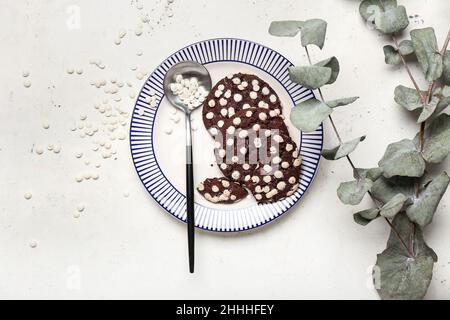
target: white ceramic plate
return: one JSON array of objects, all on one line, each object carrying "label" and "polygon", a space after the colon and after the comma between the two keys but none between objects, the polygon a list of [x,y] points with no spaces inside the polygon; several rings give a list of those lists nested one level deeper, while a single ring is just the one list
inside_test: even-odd
[{"label": "white ceramic plate", "polygon": [[[291,82],[288,75],[288,68],[293,65],[284,57],[270,48],[246,40],[226,38],[202,41],[182,49],[169,57],[154,71],[146,82],[139,96],[132,116],[130,132],[130,144],[133,161],[140,179],[154,200],[172,215],[182,221],[186,221],[185,172],[185,130],[184,115],[179,112],[173,116],[174,109],[164,97],[163,90],[164,75],[171,66],[181,61],[190,60],[204,64],[212,75],[213,84],[228,74],[240,72],[255,74],[271,85],[280,97],[287,120],[289,109],[298,103],[314,97],[311,91]],[[300,133],[286,120],[291,132],[292,137],[298,136],[298,143],[303,162],[299,184],[299,188],[295,194],[290,197],[272,204],[258,205],[251,195],[238,203],[230,205],[214,204],[205,200],[200,194],[196,193],[195,205],[196,226],[209,231],[234,232],[255,228],[274,220],[292,208],[303,196],[311,184],[319,163],[323,139],[322,126],[313,133]],[[198,128],[194,133],[194,171],[196,184],[207,178],[222,176],[220,171],[214,163],[213,145],[214,141],[203,126],[200,108],[193,113],[194,125]],[[148,96],[156,93],[157,107],[151,107],[146,101]],[[172,135],[166,135],[165,130],[173,130]],[[171,118],[180,118],[176,124]],[[145,109],[145,114],[141,115],[140,109]]]}]

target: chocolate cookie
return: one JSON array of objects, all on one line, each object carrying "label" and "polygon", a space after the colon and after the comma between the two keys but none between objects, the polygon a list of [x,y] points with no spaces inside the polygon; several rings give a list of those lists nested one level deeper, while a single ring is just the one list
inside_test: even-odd
[{"label": "chocolate cookie", "polygon": [[213,203],[223,203],[228,204],[237,202],[241,200],[247,196],[248,192],[242,187],[237,183],[231,181],[225,178],[210,178],[199,184],[197,188],[198,192],[207,200]]},{"label": "chocolate cookie", "polygon": [[260,108],[267,109],[278,114],[282,114],[282,107],[279,98],[274,91],[268,84],[258,77],[253,75],[239,73],[227,77],[219,81],[211,90],[203,105],[203,121],[205,126],[211,135],[215,136],[217,132],[222,130],[226,120],[232,117],[239,111],[251,108]]},{"label": "chocolate cookie", "polygon": [[245,186],[251,191],[258,203],[271,203],[292,195],[298,188],[298,180],[300,176],[300,172],[301,160],[295,142],[289,136],[281,135],[276,135],[272,141],[277,143],[270,146],[269,153],[266,161],[261,161],[250,177],[245,177]]}]

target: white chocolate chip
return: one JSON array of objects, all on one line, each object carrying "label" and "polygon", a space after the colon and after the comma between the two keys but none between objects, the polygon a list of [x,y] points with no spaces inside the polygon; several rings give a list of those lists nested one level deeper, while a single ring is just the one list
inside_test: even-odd
[{"label": "white chocolate chip", "polygon": [[262,195],[260,194],[256,194],[255,197],[255,199],[260,200],[262,200]]},{"label": "white chocolate chip", "polygon": [[288,182],[291,184],[295,184],[297,180],[295,180],[297,179],[293,176],[289,178]]},{"label": "white chocolate chip", "polygon": [[272,189],[271,191],[266,194],[266,198],[268,198],[269,199],[278,194],[278,190],[276,189]]},{"label": "white chocolate chip", "polygon": [[249,170],[250,169],[250,165],[246,163],[244,164],[242,165],[244,166],[242,166],[244,170]]},{"label": "white chocolate chip", "polygon": [[215,185],[213,185],[211,189],[212,191],[216,193],[219,192],[219,188]]},{"label": "white chocolate chip", "polygon": [[241,84],[241,80],[238,78],[233,78],[232,81],[235,85],[237,85]]},{"label": "white chocolate chip", "polygon": [[286,147],[286,151],[290,152],[291,151],[293,150],[294,146],[291,144],[287,144]]},{"label": "white chocolate chip", "polygon": [[284,139],[279,135],[275,135],[273,138],[274,141],[280,143],[284,142]]},{"label": "white chocolate chip", "polygon": [[223,187],[228,188],[230,186],[230,182],[226,180],[222,180],[222,183]]},{"label": "white chocolate chip", "polygon": [[271,92],[270,91],[267,87],[263,87],[262,92],[263,95],[267,95]]},{"label": "white chocolate chip", "polygon": [[243,98],[241,94],[237,93],[233,95],[235,96],[233,97],[235,102],[239,102],[242,101]]},{"label": "white chocolate chip", "polygon": [[228,110],[224,108],[222,109],[221,110],[221,114],[223,117],[227,116],[228,112]]},{"label": "white chocolate chip", "polygon": [[282,162],[281,167],[284,169],[290,168],[288,167],[290,166],[288,162],[284,161],[286,162]]},{"label": "white chocolate chip", "polygon": [[239,138],[243,139],[247,137],[248,135],[248,131],[246,130],[241,130],[238,135],[239,137]]},{"label": "white chocolate chip", "polygon": [[277,164],[281,163],[282,159],[278,156],[277,156],[273,158],[272,162],[273,164]]},{"label": "white chocolate chip", "polygon": [[253,100],[257,98],[257,93],[253,91],[251,91],[249,95],[252,100],[253,98]]},{"label": "white chocolate chip", "polygon": [[274,103],[278,100],[277,99],[276,95],[272,94],[269,99],[270,99],[271,104],[272,103]]},{"label": "white chocolate chip", "polygon": [[246,103],[247,104],[244,104],[242,108],[245,110],[246,109],[248,109],[252,107],[250,105]]},{"label": "white chocolate chip", "polygon": [[215,108],[216,103],[215,100],[211,99],[211,101],[210,99],[208,103],[209,107],[213,108],[214,106]]},{"label": "white chocolate chip", "polygon": [[226,99],[222,98],[219,100],[219,104],[222,106],[226,106],[228,102],[227,101]]},{"label": "white chocolate chip", "polygon": [[283,174],[282,171],[278,170],[274,173],[275,178],[279,179],[283,178]]},{"label": "white chocolate chip", "polygon": [[301,165],[301,160],[297,158],[297,160],[296,158],[293,164],[295,168],[296,167],[297,167]]},{"label": "white chocolate chip", "polygon": [[237,118],[233,119],[233,124],[237,126],[241,124],[241,120],[238,116]]},{"label": "white chocolate chip", "polygon": [[269,165],[264,165],[263,169],[266,173],[270,173],[272,171],[272,167]]},{"label": "white chocolate chip", "polygon": [[25,192],[24,197],[26,200],[30,200],[32,198],[32,194],[30,193],[26,193]]},{"label": "white chocolate chip", "polygon": [[239,172],[237,171],[233,171],[232,176],[232,177],[234,180],[238,180],[240,177],[241,176]]},{"label": "white chocolate chip", "polygon": [[259,118],[262,122],[263,121],[267,120],[267,114],[263,112],[259,113]]},{"label": "white chocolate chip", "polygon": [[285,189],[286,185],[287,184],[283,181],[279,182],[277,185],[277,189],[281,191]]},{"label": "white chocolate chip", "polygon": [[270,178],[272,177],[267,175],[263,177],[263,181],[266,183],[270,183],[272,179]]},{"label": "white chocolate chip", "polygon": [[206,118],[209,120],[213,119],[214,117],[214,113],[213,112],[209,112],[206,114]]},{"label": "white chocolate chip", "polygon": [[252,179],[252,182],[257,183],[261,182],[260,181],[260,178],[258,176],[254,176],[250,179]]}]

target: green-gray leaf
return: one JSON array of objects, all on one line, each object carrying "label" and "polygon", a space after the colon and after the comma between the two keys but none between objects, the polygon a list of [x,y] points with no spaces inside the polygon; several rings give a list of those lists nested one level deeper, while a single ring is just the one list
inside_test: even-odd
[{"label": "green-gray leaf", "polygon": [[404,56],[409,55],[414,53],[414,49],[413,44],[411,40],[404,40],[400,42],[399,46],[399,50],[400,54]]},{"label": "green-gray leaf", "polygon": [[380,13],[380,15],[375,17],[375,24],[378,30],[379,30],[385,34],[394,34],[398,33],[406,28],[409,24],[409,19],[406,10],[405,6],[399,6],[395,8],[390,8]]},{"label": "green-gray leaf", "polygon": [[364,136],[363,136],[342,144],[332,149],[325,149],[322,151],[322,155],[325,159],[330,160],[337,160],[346,156],[353,152],[356,148],[360,142],[364,141],[366,137]]},{"label": "green-gray leaf", "polygon": [[323,48],[326,34],[327,26],[326,21],[319,19],[313,19],[305,21],[301,29],[301,42],[303,47],[312,44],[317,46],[321,49]]},{"label": "green-gray leaf", "polygon": [[326,102],[326,103],[330,108],[334,108],[351,104],[355,102],[360,97],[351,97],[347,98],[337,99],[335,100]]},{"label": "green-gray leaf", "polygon": [[304,132],[310,132],[315,131],[326,118],[332,113],[332,109],[325,104],[318,100],[313,98],[303,102],[299,103],[296,107],[292,109],[290,115],[290,119],[293,125],[298,129]]},{"label": "green-gray leaf", "polygon": [[338,76],[340,71],[340,67],[338,59],[336,57],[333,57],[326,59],[315,64],[315,66],[323,67],[327,67],[331,69],[332,71],[331,76],[327,83],[327,84],[331,84],[335,82]]},{"label": "green-gray leaf", "polygon": [[355,205],[359,204],[362,200],[364,196],[371,188],[373,184],[372,180],[366,179],[358,181],[352,181],[341,183],[337,191],[337,194],[340,200],[345,204],[351,205]]},{"label": "green-gray leaf", "polygon": [[420,177],[424,174],[425,168],[425,162],[420,153],[417,149],[413,141],[406,139],[389,145],[383,157],[378,164],[383,170],[384,177],[389,178],[395,176]]},{"label": "green-gray leaf", "polygon": [[429,81],[434,81],[441,77],[443,70],[443,60],[441,55],[440,55],[434,30],[433,28],[425,28],[423,29],[417,29],[411,31],[411,38],[417,59],[423,70],[426,75],[426,79]]},{"label": "green-gray leaf", "polygon": [[390,45],[387,45],[383,47],[384,54],[385,56],[385,63],[391,65],[397,65],[401,63],[401,59],[400,55],[394,47]]},{"label": "green-gray leaf", "polygon": [[445,97],[441,99],[437,105],[437,106],[431,118],[429,119],[433,119],[435,118],[450,105],[450,97]]},{"label": "green-gray leaf", "polygon": [[443,173],[428,184],[411,206],[407,208],[406,212],[410,220],[416,223],[422,227],[426,226],[432,221],[433,217],[438,205],[442,198],[449,184],[450,180],[447,173]]},{"label": "green-gray leaf", "polygon": [[297,35],[300,31],[302,26],[304,25],[304,21],[297,21],[290,20],[286,21],[273,21],[270,25],[269,29],[269,33],[274,36],[285,37],[293,37]]},{"label": "green-gray leaf", "polygon": [[422,100],[420,96],[416,90],[414,89],[400,85],[395,88],[395,95],[394,99],[399,105],[403,107],[409,111],[412,111],[419,108],[423,106]]},{"label": "green-gray leaf", "polygon": [[374,168],[366,169],[356,168],[354,171],[354,178],[356,179],[358,179],[363,178],[361,179],[367,178],[373,181],[375,181],[380,178],[383,173],[383,171],[382,169],[377,167],[378,168]]},{"label": "green-gray leaf", "polygon": [[373,209],[370,209],[358,212],[353,215],[354,221],[359,224],[364,226],[368,224],[372,221],[379,217],[379,209],[375,208],[371,208]]},{"label": "green-gray leaf", "polygon": [[327,67],[313,66],[300,66],[298,67],[290,67],[289,70],[290,80],[307,88],[313,90],[317,89],[323,86],[329,82],[332,76],[332,69]]},{"label": "green-gray leaf", "polygon": [[376,14],[381,12],[385,9],[392,9],[397,7],[397,1],[395,0],[384,0],[383,3],[383,9],[380,3],[380,0],[365,0],[361,2],[359,9],[361,16],[366,20],[370,19],[372,17]]},{"label": "green-gray leaf", "polygon": [[409,198],[413,197],[415,189],[414,184],[415,186],[416,178],[398,177],[394,177],[389,179],[381,177],[374,182],[371,191],[372,195],[381,202],[386,203],[390,201],[393,197],[400,193]]},{"label": "green-gray leaf", "polygon": [[450,85],[450,51],[448,50],[447,50],[443,58],[443,69],[442,80],[445,84]]},{"label": "green-gray leaf", "polygon": [[[413,228],[413,224],[409,221],[405,214],[398,214],[393,222],[393,226],[398,233],[391,231],[387,247],[382,253],[377,255],[376,269],[373,275],[374,281],[377,286],[378,293],[383,300],[418,300],[424,297],[431,281],[434,262],[437,261],[437,257],[433,250],[427,246],[423,238],[423,234],[421,229],[418,225]],[[411,243],[415,244],[413,250],[414,256],[409,255],[399,241],[398,236],[407,244]]]},{"label": "green-gray leaf", "polygon": [[391,219],[395,217],[402,209],[404,205],[408,198],[404,195],[404,194],[400,193],[396,195],[393,198],[383,206],[380,212],[380,215],[386,218]]},{"label": "green-gray leaf", "polygon": [[434,96],[430,102],[430,103],[424,106],[422,111],[418,119],[417,123],[421,123],[429,119],[435,112],[437,108],[438,104],[440,100],[438,97]]},{"label": "green-gray leaf", "polygon": [[[450,116],[444,113],[434,119],[426,128],[424,134],[424,145],[423,149],[422,154],[427,163],[440,163],[447,157],[450,152]],[[418,133],[415,139],[417,145],[419,140],[419,135]]]}]

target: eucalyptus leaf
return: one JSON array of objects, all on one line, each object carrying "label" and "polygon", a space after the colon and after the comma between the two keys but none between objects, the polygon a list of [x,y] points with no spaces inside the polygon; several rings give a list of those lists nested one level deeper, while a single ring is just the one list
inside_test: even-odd
[{"label": "eucalyptus leaf", "polygon": [[445,84],[450,85],[450,51],[448,50],[447,50],[443,57],[443,69],[442,80]]},{"label": "eucalyptus leaf", "polygon": [[299,103],[296,107],[292,109],[290,115],[290,119],[293,125],[300,130],[304,132],[310,132],[315,131],[326,118],[332,113],[332,109],[328,107],[325,103],[313,98],[303,102]]},{"label": "eucalyptus leaf", "polygon": [[326,102],[326,103],[330,108],[334,108],[351,104],[355,102],[360,97],[350,97],[348,98],[344,98],[338,99],[331,101]]},{"label": "eucalyptus leaf", "polygon": [[445,97],[441,99],[437,105],[437,106],[431,118],[429,119],[433,119],[435,118],[450,105],[450,97]]},{"label": "eucalyptus leaf", "polygon": [[[421,97],[415,89],[409,88],[402,85],[400,85],[395,88],[395,93],[394,91],[395,96],[394,99],[399,105],[403,107],[409,111],[412,111],[422,107],[423,105]],[[424,92],[422,92],[422,94],[427,94]]]},{"label": "eucalyptus leaf", "polygon": [[395,176],[420,177],[424,174],[425,168],[425,162],[413,141],[406,139],[389,145],[383,157],[378,164],[383,170],[384,177],[389,178]]},{"label": "eucalyptus leaf", "polygon": [[[380,296],[383,300],[418,300],[424,297],[430,284],[432,277],[434,262],[437,261],[437,257],[433,250],[427,246],[423,238],[423,234],[421,228],[412,224],[405,215],[401,213],[396,216],[392,224],[397,232],[391,231],[387,247],[382,253],[377,255],[376,269],[373,275],[377,290]],[[413,248],[414,255],[410,256],[398,240],[398,236],[407,244],[413,243]]]},{"label": "eucalyptus leaf", "polygon": [[442,96],[445,97],[450,97],[450,86],[444,86],[441,91]]},{"label": "eucalyptus leaf", "polygon": [[326,59],[315,64],[315,66],[322,67],[326,67],[331,69],[332,71],[330,79],[328,80],[327,84],[331,84],[335,82],[338,76],[340,71],[340,67],[338,59],[336,57],[333,57]]},{"label": "eucalyptus leaf", "polygon": [[373,209],[369,209],[355,213],[353,216],[355,222],[359,224],[364,226],[368,224],[380,216],[379,214],[380,210],[376,208],[371,208]]},{"label": "eucalyptus leaf", "polygon": [[373,184],[372,180],[366,179],[358,181],[352,181],[341,183],[337,191],[337,194],[340,200],[345,204],[352,205],[356,205],[360,203],[365,195],[371,188]]},{"label": "eucalyptus leaf", "polygon": [[323,86],[329,82],[332,76],[332,69],[327,67],[315,66],[301,66],[299,67],[290,67],[289,70],[290,80],[307,88],[313,90],[317,89]]},{"label": "eucalyptus leaf", "polygon": [[393,9],[397,7],[397,1],[395,0],[384,0],[383,3],[383,8],[381,5],[380,0],[365,0],[361,2],[359,9],[361,16],[366,20],[368,20],[381,12],[386,9]]},{"label": "eucalyptus leaf", "polygon": [[360,142],[364,141],[366,137],[364,136],[363,136],[342,144],[332,149],[325,149],[322,151],[322,155],[325,159],[330,160],[337,160],[346,156],[353,152],[356,148]]},{"label": "eucalyptus leaf", "polygon": [[354,178],[356,179],[363,178],[361,179],[367,178],[373,181],[375,181],[381,177],[383,173],[383,171],[382,169],[377,167],[378,168],[374,168],[366,169],[356,168],[354,171]]},{"label": "eucalyptus leaf", "polygon": [[419,196],[410,207],[407,208],[406,212],[410,220],[416,223],[422,227],[426,226],[432,221],[433,217],[438,205],[447,189],[450,181],[449,177],[446,172],[439,176],[430,182],[426,187],[419,195]]},{"label": "eucalyptus leaf", "polygon": [[434,81],[441,77],[443,70],[443,60],[441,55],[440,55],[434,30],[433,28],[426,28],[422,29],[411,30],[411,38],[416,55],[419,63],[426,76],[427,81]]},{"label": "eucalyptus leaf", "polygon": [[411,40],[404,40],[400,42],[399,47],[399,51],[401,55],[406,56],[414,53],[414,48],[413,44]]},{"label": "eucalyptus leaf", "polygon": [[286,21],[273,21],[270,25],[269,29],[269,33],[274,36],[283,37],[293,37],[297,35],[300,31],[302,26],[304,25],[304,21],[299,21],[290,20]]},{"label": "eucalyptus leaf", "polygon": [[400,55],[396,49],[392,46],[391,45],[387,45],[383,47],[384,54],[385,56],[385,63],[391,65],[398,65],[401,63],[401,59]]},{"label": "eucalyptus leaf", "polygon": [[389,219],[393,219],[402,209],[404,205],[408,198],[407,198],[404,194],[400,193],[396,195],[391,199],[381,208],[380,215],[384,217]]},{"label": "eucalyptus leaf", "polygon": [[417,123],[421,123],[427,120],[433,115],[437,108],[438,104],[440,100],[438,97],[434,96],[430,102],[431,103],[429,103],[423,107],[423,109],[418,119]]},{"label": "eucalyptus leaf", "polygon": [[373,197],[384,203],[388,202],[395,196],[400,193],[409,198],[414,197],[415,189],[416,178],[400,177],[394,177],[388,179],[384,177],[381,177],[374,182],[371,191]]},{"label": "eucalyptus leaf", "polygon": [[[450,116],[444,113],[435,118],[426,128],[424,134],[424,144],[422,154],[426,162],[431,163],[440,163],[447,157],[450,152]],[[419,144],[419,134],[416,135],[415,141],[418,146]]]},{"label": "eucalyptus leaf", "polygon": [[326,21],[319,19],[312,19],[304,22],[303,26],[301,28],[301,42],[303,47],[312,44],[318,46],[321,50],[324,45],[327,27]]},{"label": "eucalyptus leaf", "polygon": [[400,32],[404,30],[409,24],[409,19],[406,10],[405,6],[399,6],[395,8],[385,8],[385,11],[381,12],[378,16],[375,17],[375,24],[378,30],[379,30],[385,34],[395,34]]}]

